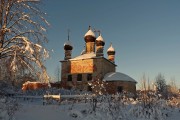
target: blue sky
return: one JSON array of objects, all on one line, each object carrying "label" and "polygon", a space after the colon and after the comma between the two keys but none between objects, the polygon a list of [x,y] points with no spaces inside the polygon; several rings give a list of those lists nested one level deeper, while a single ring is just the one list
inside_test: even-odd
[{"label": "blue sky", "polygon": [[115,61],[118,66],[117,71],[124,73],[130,76],[139,82],[143,75],[144,72],[150,80],[154,80],[158,73],[162,73],[167,81],[168,82],[171,78],[175,78],[178,86],[180,86],[180,0],[112,0],[114,1],[106,0],[43,0],[43,9],[47,14],[47,19],[51,25],[46,33],[50,42],[46,45],[49,50],[52,49],[55,51],[50,53],[51,58],[46,61],[46,66],[50,76],[54,76],[55,71],[60,64],[59,61],[64,59],[64,54],[63,45],[67,38],[67,29],[70,29],[70,39],[72,43],[74,48],[72,52],[72,57],[79,56],[84,47],[84,35],[87,31],[90,24],[93,29],[101,30],[102,35],[106,43],[104,49],[105,57],[107,57],[106,52],[111,42],[116,51]]}]

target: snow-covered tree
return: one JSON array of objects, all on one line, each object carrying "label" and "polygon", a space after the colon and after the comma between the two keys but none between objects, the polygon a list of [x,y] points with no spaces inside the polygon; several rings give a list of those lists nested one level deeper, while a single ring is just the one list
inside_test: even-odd
[{"label": "snow-covered tree", "polygon": [[49,58],[48,52],[45,48],[43,44],[47,42],[46,33],[46,29],[49,24],[44,17],[47,14],[38,9],[40,8],[39,4],[41,0],[1,0],[0,3],[0,62],[1,66],[0,71],[0,79],[3,79],[3,77],[9,77],[11,80],[16,78],[16,76],[30,73],[32,74],[42,81],[48,82],[48,77],[45,66],[44,67],[43,62],[48,56]]},{"label": "snow-covered tree", "polygon": [[107,83],[97,78],[94,78],[90,83],[89,81],[88,85],[91,86],[93,92],[97,95],[104,95],[102,94],[106,93],[106,87]]},{"label": "snow-covered tree", "polygon": [[60,70],[60,66],[57,66],[56,70],[55,71],[55,80],[59,82],[60,80],[60,75],[61,71]]},{"label": "snow-covered tree", "polygon": [[164,76],[160,73],[156,76],[156,79],[155,83],[157,88],[157,92],[158,92],[164,96],[167,96],[167,87],[166,82]]}]

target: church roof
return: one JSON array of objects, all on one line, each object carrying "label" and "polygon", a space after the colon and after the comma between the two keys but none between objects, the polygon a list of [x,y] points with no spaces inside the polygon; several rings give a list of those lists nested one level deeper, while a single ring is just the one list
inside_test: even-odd
[{"label": "church roof", "polygon": [[97,55],[93,52],[89,53],[83,54],[72,59],[69,60],[77,60],[84,59],[95,58],[96,56]]},{"label": "church roof", "polygon": [[90,35],[94,37],[95,37],[95,36],[94,32],[90,29],[88,31],[84,36],[84,37]]},{"label": "church roof", "polygon": [[103,81],[108,81],[106,82],[111,81],[117,81],[128,82],[132,82],[137,83],[134,79],[123,73],[117,72],[109,72],[111,73],[107,73],[104,77]]},{"label": "church roof", "polygon": [[116,64],[101,56],[97,57],[95,53],[93,52],[89,53],[87,53],[81,54],[81,55],[71,59],[69,59],[70,61],[73,60],[71,61],[76,60],[88,59],[95,58],[103,58],[111,63],[116,66]]}]

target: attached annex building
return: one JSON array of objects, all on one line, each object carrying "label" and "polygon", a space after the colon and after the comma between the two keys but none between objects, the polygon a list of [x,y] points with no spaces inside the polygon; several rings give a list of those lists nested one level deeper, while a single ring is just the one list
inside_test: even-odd
[{"label": "attached annex building", "polygon": [[84,91],[92,91],[92,87],[87,83],[98,79],[105,81],[104,82],[108,83],[106,86],[106,91],[110,94],[114,94],[117,92],[122,92],[123,90],[128,91],[134,93],[136,92],[136,84],[137,82],[132,78],[127,75],[124,74],[119,72],[116,72],[115,55],[115,51],[111,43],[110,48],[107,50],[108,58],[105,58],[103,52],[105,43],[101,34],[96,38],[96,37],[94,33],[89,26],[89,29],[85,35],[84,34],[85,46],[86,44],[85,49],[81,54],[81,55],[71,59],[71,55],[73,48],[69,40],[69,36],[67,42],[65,42],[64,47],[65,55],[64,60],[60,61],[61,63],[61,84],[63,88],[68,89],[73,89],[71,88],[78,89]]}]

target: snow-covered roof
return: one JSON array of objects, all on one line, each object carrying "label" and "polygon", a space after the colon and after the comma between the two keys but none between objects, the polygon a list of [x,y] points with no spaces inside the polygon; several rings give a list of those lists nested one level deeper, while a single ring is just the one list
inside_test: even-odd
[{"label": "snow-covered roof", "polygon": [[134,79],[123,73],[117,72],[109,72],[111,73],[107,73],[104,77],[103,81],[118,81],[129,82],[133,82],[137,83]]},{"label": "snow-covered roof", "polygon": [[95,37],[95,36],[94,32],[90,29],[88,31],[84,36],[84,37],[90,35],[94,37]]},{"label": "snow-covered roof", "polygon": [[95,39],[98,41],[104,41],[104,40],[101,35],[97,37],[99,38]]},{"label": "snow-covered roof", "polygon": [[111,44],[107,51],[115,51],[113,47],[112,48],[112,44]]},{"label": "snow-covered roof", "polygon": [[72,46],[71,42],[68,40],[64,43],[64,47],[66,45]]},{"label": "snow-covered roof", "polygon": [[89,53],[83,54],[74,58],[70,59],[71,60],[77,60],[84,59],[95,58],[96,56],[97,55],[93,52]]}]

